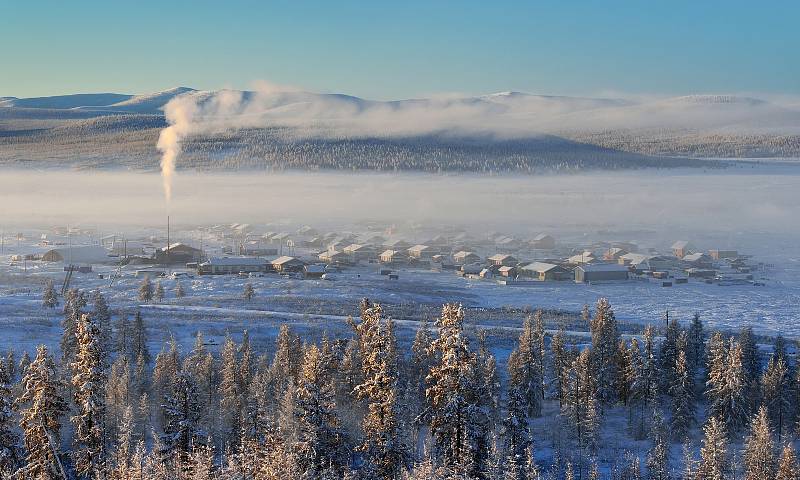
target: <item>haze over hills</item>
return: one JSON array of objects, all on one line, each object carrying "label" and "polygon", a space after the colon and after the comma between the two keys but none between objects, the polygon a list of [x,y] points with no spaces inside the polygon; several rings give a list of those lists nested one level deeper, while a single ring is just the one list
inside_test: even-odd
[{"label": "haze over hills", "polygon": [[291,91],[200,91],[183,86],[163,91],[140,95],[109,93],[81,94],[31,98],[0,97],[0,164],[52,167],[156,169],[160,158],[155,146],[161,129],[173,124],[181,128],[181,157],[177,168],[224,169],[247,168],[313,168],[446,171],[532,171],[696,165],[695,157],[800,157],[800,108],[790,103],[782,104],[745,96],[723,95],[694,95],[646,100],[538,95],[512,91],[476,96],[449,96],[379,102],[348,95]]}]

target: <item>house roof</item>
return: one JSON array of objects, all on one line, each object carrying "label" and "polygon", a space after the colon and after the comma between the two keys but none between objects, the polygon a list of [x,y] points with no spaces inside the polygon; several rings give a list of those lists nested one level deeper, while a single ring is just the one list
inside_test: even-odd
[{"label": "house roof", "polygon": [[412,246],[407,250],[410,252],[421,252],[421,251],[429,249],[430,247],[426,245],[420,244]]},{"label": "house roof", "polygon": [[207,261],[202,263],[202,265],[221,266],[262,266],[268,263],[266,259],[254,257],[235,256],[233,257],[212,257]]},{"label": "house roof", "polygon": [[114,259],[108,258],[108,250],[101,246],[95,245],[87,245],[83,246],[75,246],[52,249],[43,255],[47,255],[52,252],[57,253],[62,258],[64,262],[83,263],[98,263],[107,262]]},{"label": "house roof", "polygon": [[325,265],[315,264],[311,264],[313,265],[306,265],[304,268],[306,272],[311,273],[323,273],[327,270]]},{"label": "house roof", "polygon": [[672,246],[671,248],[674,249],[683,249],[688,247],[690,242],[681,240],[680,241],[676,241]]},{"label": "house roof", "polygon": [[406,253],[405,252],[397,250],[389,249],[383,251],[380,255],[381,257],[386,256],[390,256],[403,255]]},{"label": "house roof", "polygon": [[476,256],[478,255],[471,251],[463,251],[463,250],[458,252],[453,255],[454,258],[463,258],[469,256]]},{"label": "house roof", "polygon": [[503,266],[499,268],[498,271],[502,272],[506,272],[511,271],[515,269],[515,267],[509,266]]},{"label": "house roof", "polygon": [[534,262],[521,268],[521,269],[527,271],[531,271],[539,273],[543,273],[559,267],[558,265],[548,263],[540,262]]},{"label": "house roof", "polygon": [[540,241],[546,239],[553,238],[553,237],[549,235],[544,233],[540,233],[533,238],[534,241]]},{"label": "house roof", "polygon": [[585,272],[626,272],[629,270],[626,266],[615,263],[595,263],[578,266],[577,268],[582,270]]},{"label": "house roof", "polygon": [[695,253],[684,256],[682,260],[684,261],[691,262],[695,262],[703,259],[708,257],[706,254],[702,253]]},{"label": "house roof", "polygon": [[169,245],[169,247],[168,247],[161,247],[159,250],[163,252],[167,252],[167,248],[169,248],[169,250],[182,249],[188,250],[199,251],[199,249],[197,249],[186,244],[180,242],[176,242]]},{"label": "house roof", "polygon": [[298,263],[302,263],[302,261],[294,257],[288,256],[282,256],[277,258],[271,262],[274,265],[281,265],[293,263],[297,264]]},{"label": "house roof", "polygon": [[620,257],[623,261],[627,261],[634,265],[637,265],[648,261],[655,257],[654,256],[636,253],[628,253]]},{"label": "house roof", "polygon": [[489,256],[489,260],[496,261],[501,261],[505,260],[509,258],[514,258],[512,255],[508,254],[496,254],[490,257]]}]

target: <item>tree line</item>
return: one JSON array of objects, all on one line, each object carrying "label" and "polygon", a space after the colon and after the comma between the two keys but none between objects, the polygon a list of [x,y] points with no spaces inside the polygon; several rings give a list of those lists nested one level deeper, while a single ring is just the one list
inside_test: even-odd
[{"label": "tree line", "polygon": [[[502,370],[484,332],[465,328],[465,310],[458,304],[445,304],[433,325],[422,321],[408,350],[399,348],[394,324],[380,305],[363,299],[359,317],[349,319],[351,336],[307,342],[285,325],[280,326],[272,355],[253,347],[246,330],[238,343],[228,335],[218,353],[213,353],[200,331],[190,352],[181,352],[174,338],[152,356],[146,320],[137,312],[131,319],[122,312],[114,318],[103,294],[70,290],[64,299],[60,352],[39,346],[33,359],[25,351],[18,362],[12,350],[0,364],[0,478],[163,479],[506,479],[510,480],[600,478],[627,479],[800,479],[794,445],[800,410],[800,375],[783,337],[776,337],[768,358],[760,351],[750,327],[731,337],[719,332],[707,334],[697,314],[685,328],[674,318],[660,332],[648,325],[641,334],[622,336],[610,302],[603,299],[581,313],[589,336],[559,330],[547,331],[541,310],[528,316]],[[629,449],[611,454],[603,445],[612,437],[622,437]],[[45,288],[43,307],[56,308],[59,299]],[[681,461],[673,459],[682,443]]]}]

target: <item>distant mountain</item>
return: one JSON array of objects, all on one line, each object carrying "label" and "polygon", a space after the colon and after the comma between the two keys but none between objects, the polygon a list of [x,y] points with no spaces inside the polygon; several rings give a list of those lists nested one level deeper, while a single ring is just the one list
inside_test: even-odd
[{"label": "distant mountain", "polygon": [[1,103],[0,106],[6,107],[29,108],[56,109],[70,109],[82,107],[101,107],[128,100],[134,95],[119,94],[115,93],[92,93],[90,94],[77,94],[43,97],[21,98],[10,98]]}]

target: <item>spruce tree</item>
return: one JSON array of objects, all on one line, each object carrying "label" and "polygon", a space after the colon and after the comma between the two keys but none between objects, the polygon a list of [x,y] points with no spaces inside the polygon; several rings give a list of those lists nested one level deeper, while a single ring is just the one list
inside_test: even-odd
[{"label": "spruce tree", "polygon": [[715,417],[710,417],[703,430],[704,432],[703,444],[701,450],[701,458],[697,468],[697,477],[706,480],[722,480],[726,479],[730,469],[730,465],[728,455],[728,445],[725,430],[725,426],[724,422],[720,421]]},{"label": "spruce tree", "polygon": [[185,292],[181,283],[182,282],[176,281],[175,286],[175,297],[177,298],[181,298],[185,297]]},{"label": "spruce tree", "polygon": [[37,350],[37,356],[29,365],[22,380],[23,392],[16,401],[16,405],[20,410],[20,426],[23,432],[26,455],[26,464],[21,471],[23,478],[47,479],[67,478],[59,456],[61,423],[60,418],[67,410],[67,404],[61,395],[64,387],[57,374],[55,364],[45,345],[40,345]]},{"label": "spruce tree", "polygon": [[672,399],[672,420],[671,425],[673,438],[678,439],[682,439],[688,434],[689,430],[695,423],[695,414],[694,383],[691,377],[687,360],[684,352],[680,351],[676,359],[675,376],[670,390],[670,394]]},{"label": "spruce tree", "polygon": [[648,477],[651,480],[670,480],[669,469],[669,443],[667,439],[666,428],[660,410],[656,410],[651,431],[652,446],[647,456],[647,466],[649,474]]},{"label": "spruce tree", "polygon": [[105,404],[104,400],[105,374],[103,370],[103,354],[99,329],[91,322],[88,315],[84,314],[78,322],[76,335],[78,340],[76,359],[72,366],[73,375],[72,380],[75,404],[78,410],[71,420],[74,426],[74,432],[72,456],[75,470],[78,476],[84,478],[100,478],[104,475],[105,465],[105,440],[103,427],[105,420]]},{"label": "spruce tree", "polygon": [[774,447],[772,440],[767,412],[763,405],[751,422],[750,432],[745,442],[744,458],[745,480],[757,480],[774,478],[775,473],[775,460],[773,451]]},{"label": "spruce tree", "polygon": [[780,455],[775,480],[796,480],[800,479],[800,468],[798,464],[795,452],[791,442],[787,442]]},{"label": "spruce tree", "polygon": [[151,282],[149,276],[145,276],[140,284],[138,291],[138,297],[139,301],[146,302],[150,302],[153,297],[153,287]]},{"label": "spruce tree", "polygon": [[617,324],[614,313],[607,299],[602,298],[597,301],[595,314],[590,323],[590,328],[592,339],[591,360],[598,387],[598,399],[608,402],[615,401],[614,387],[618,384],[618,374],[615,361],[616,352],[619,342],[619,336]]},{"label": "spruce tree", "polygon": [[518,345],[511,358],[508,365],[510,383],[521,392],[528,417],[540,417],[544,398],[544,331],[542,319],[542,313],[539,309],[533,317],[527,316],[523,325],[523,330],[519,338]]},{"label": "spruce tree", "polygon": [[244,286],[242,296],[244,300],[249,302],[253,299],[255,295],[255,291],[253,285],[250,283],[246,283]]},{"label": "spruce tree", "polygon": [[695,313],[688,331],[688,341],[686,354],[689,367],[693,376],[696,376],[699,370],[704,363],[704,352],[706,340],[703,324],[701,319],[699,313]]},{"label": "spruce tree", "polygon": [[163,299],[165,295],[165,291],[163,286],[160,280],[159,279],[156,283],[155,288],[153,293],[153,297],[156,302],[160,303]]},{"label": "spruce tree", "polygon": [[708,354],[709,367],[707,396],[709,397],[709,408],[711,415],[716,417],[724,423],[727,431],[734,432],[740,428],[747,420],[748,404],[744,370],[742,363],[742,351],[740,346],[731,338],[727,347],[716,333],[712,338]]},{"label": "spruce tree", "polygon": [[44,308],[48,308],[52,309],[58,306],[58,297],[56,292],[54,286],[52,279],[48,279],[45,283],[44,289],[42,295],[42,305]]},{"label": "spruce tree", "polygon": [[778,436],[778,442],[781,443],[784,432],[790,423],[791,415],[791,388],[790,379],[787,366],[782,358],[776,359],[774,355],[770,357],[767,368],[762,377],[761,381],[762,403],[766,408],[770,423],[775,426]]},{"label": "spruce tree", "polygon": [[12,424],[13,420],[12,413],[13,402],[11,380],[8,374],[8,367],[5,365],[0,365],[0,478],[10,477],[11,472],[15,471],[20,459],[19,439]]},{"label": "spruce tree", "polygon": [[741,348],[742,354],[743,379],[745,384],[745,388],[748,393],[747,398],[748,415],[754,414],[757,409],[760,396],[761,362],[760,353],[756,344],[755,338],[751,327],[745,327],[740,332],[738,336],[737,341]]},{"label": "spruce tree", "polygon": [[239,378],[239,369],[237,361],[236,346],[231,337],[227,335],[221,355],[219,395],[219,412],[222,430],[223,443],[228,443],[235,440],[235,436],[240,432],[240,421],[242,410],[242,405]]},{"label": "spruce tree", "polygon": [[141,314],[141,311],[137,310],[133,323],[130,328],[130,351],[131,359],[135,361],[141,356],[145,364],[150,363],[151,357],[147,344],[148,342],[148,335],[145,323]]},{"label": "spruce tree", "polygon": [[175,456],[182,464],[186,464],[189,455],[194,447],[205,441],[206,435],[199,427],[200,415],[198,406],[196,385],[191,377],[187,372],[179,371],[175,375],[164,398],[164,402],[162,406],[164,419],[163,433],[161,437],[164,447],[164,452]]}]

